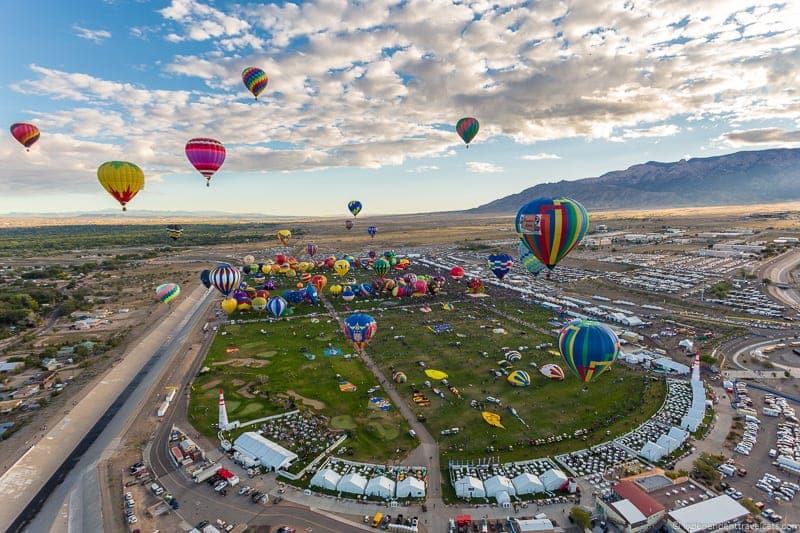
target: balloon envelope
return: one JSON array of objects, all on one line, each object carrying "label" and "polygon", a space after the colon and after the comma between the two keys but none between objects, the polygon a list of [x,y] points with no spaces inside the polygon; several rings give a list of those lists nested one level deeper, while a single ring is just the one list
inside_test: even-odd
[{"label": "balloon envelope", "polygon": [[15,139],[27,149],[40,139],[40,131],[35,125],[28,123],[15,123],[10,126],[10,132]]},{"label": "balloon envelope", "polygon": [[373,317],[367,314],[361,313],[356,313],[347,317],[344,322],[344,329],[346,337],[351,341],[358,350],[362,350],[367,346],[374,336],[377,330],[377,323]]},{"label": "balloon envelope", "polygon": [[179,295],[181,290],[179,285],[175,283],[168,283],[160,285],[156,288],[156,294],[158,299],[163,303],[168,303],[175,299]]},{"label": "balloon envelope", "polygon": [[278,239],[284,246],[288,245],[289,242],[292,236],[291,231],[287,229],[282,229],[277,232],[277,237]]},{"label": "balloon envelope", "polygon": [[589,223],[589,216],[586,210],[579,202],[566,198],[539,198],[522,206],[517,213],[515,222],[516,230],[527,247],[544,265],[551,269],[569,253],[581,240],[587,232]]},{"label": "balloon envelope", "polygon": [[340,259],[335,262],[333,266],[334,270],[336,274],[342,277],[348,273],[350,269],[350,262],[344,259]]},{"label": "balloon envelope", "polygon": [[571,322],[559,333],[559,350],[566,364],[572,372],[580,378],[584,383],[588,383],[610,368],[620,352],[620,343],[615,333],[607,326],[596,321],[579,319]]},{"label": "balloon envelope", "polygon": [[543,270],[545,269],[545,265],[540,261],[536,257],[527,246],[524,241],[520,240],[518,247],[519,256],[521,262],[528,272],[536,276]]},{"label": "balloon envelope", "polygon": [[463,278],[465,275],[465,270],[460,266],[455,266],[450,269],[450,274],[451,278],[455,280],[459,280]]},{"label": "balloon envelope", "polygon": [[309,243],[306,248],[308,255],[312,257],[316,254],[317,250],[317,246],[313,243]]},{"label": "balloon envelope", "polygon": [[373,238],[374,238],[378,231],[377,227],[375,226],[369,226],[367,232],[368,230],[368,234]]},{"label": "balloon envelope", "polygon": [[267,303],[267,309],[274,317],[278,318],[285,312],[288,305],[287,301],[281,296],[277,296],[269,299]]},{"label": "balloon envelope", "polygon": [[352,228],[354,224],[353,221],[348,219],[348,220],[345,221],[345,226],[347,230],[353,229]]},{"label": "balloon envelope", "polygon": [[202,283],[206,288],[210,288],[212,286],[211,282],[210,277],[211,270],[206,269],[201,272],[200,277]]},{"label": "balloon envelope", "polygon": [[230,295],[232,291],[239,288],[241,281],[241,272],[230,265],[220,265],[211,271],[210,276],[211,284],[221,293],[226,296]]},{"label": "balloon envelope", "polygon": [[518,387],[526,387],[530,385],[530,375],[526,371],[522,370],[516,370],[511,372],[507,378],[507,381],[512,385]]},{"label": "balloon envelope", "polygon": [[196,170],[207,179],[207,185],[210,185],[210,179],[219,169],[225,161],[226,151],[222,143],[217,140],[209,138],[193,138],[188,141],[185,146],[185,152],[189,161]]},{"label": "balloon envelope", "polygon": [[478,120],[472,117],[466,117],[459,120],[456,125],[456,131],[465,143],[467,147],[477,134],[479,130],[479,124]]},{"label": "balloon envelope", "polygon": [[105,190],[122,205],[124,212],[128,203],[133,199],[144,186],[144,172],[135,164],[123,161],[110,161],[102,164],[97,170],[98,180]]},{"label": "balloon envelope", "polygon": [[225,298],[221,303],[221,307],[226,314],[230,314],[237,310],[238,304],[237,300],[234,298]]},{"label": "balloon envelope", "polygon": [[356,200],[355,200],[348,202],[348,209],[353,215],[355,217],[361,212],[362,208],[363,207],[361,202]]},{"label": "balloon envelope", "polygon": [[541,374],[550,379],[560,381],[565,379],[565,374],[563,369],[555,364],[549,363],[544,365],[539,369]]},{"label": "balloon envelope", "polygon": [[510,270],[513,265],[513,260],[511,256],[502,252],[501,254],[493,254],[489,255],[488,260],[490,268],[497,278],[502,280],[504,277]]},{"label": "balloon envelope", "polygon": [[247,67],[242,72],[242,80],[247,89],[252,93],[257,101],[259,95],[265,90],[268,84],[268,76],[263,70],[257,67]]}]

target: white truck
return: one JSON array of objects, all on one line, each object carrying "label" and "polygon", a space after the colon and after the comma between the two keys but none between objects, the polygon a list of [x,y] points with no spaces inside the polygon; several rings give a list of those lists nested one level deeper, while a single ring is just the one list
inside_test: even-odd
[{"label": "white truck", "polygon": [[781,411],[781,410],[777,408],[769,407],[765,406],[764,408],[763,406],[762,412],[764,415],[772,417],[776,417],[780,415]]},{"label": "white truck", "polygon": [[201,483],[206,480],[210,478],[214,475],[222,468],[221,465],[212,465],[208,467],[194,472],[193,477],[195,483]]}]

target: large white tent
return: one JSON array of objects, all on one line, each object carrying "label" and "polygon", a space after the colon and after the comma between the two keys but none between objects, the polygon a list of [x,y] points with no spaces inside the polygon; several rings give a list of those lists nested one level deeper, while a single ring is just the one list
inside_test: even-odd
[{"label": "large white tent", "polygon": [[505,492],[510,495],[515,495],[516,493],[514,486],[509,478],[500,475],[496,475],[485,480],[484,483],[485,490],[488,497],[495,497],[500,492]]},{"label": "large white tent", "polygon": [[425,483],[417,478],[415,477],[409,476],[397,483],[396,490],[396,494],[397,498],[424,498],[426,493],[425,487]]},{"label": "large white tent", "polygon": [[336,490],[338,484],[341,479],[341,475],[329,468],[325,468],[317,471],[310,481],[310,486],[317,487],[332,491]]},{"label": "large white tent", "polygon": [[544,486],[541,481],[537,476],[526,472],[518,475],[512,481],[517,495],[532,494],[545,491]]},{"label": "large white tent", "polygon": [[666,455],[667,455],[667,451],[656,443],[652,441],[648,441],[644,446],[638,454],[647,460],[652,462],[656,462]]},{"label": "large white tent", "polygon": [[554,468],[551,468],[539,476],[539,478],[546,491],[554,492],[565,488],[568,483],[568,478],[562,471]]},{"label": "large white tent", "polygon": [[471,476],[466,476],[456,481],[455,486],[456,493],[459,498],[482,498],[486,496],[486,494],[483,483],[478,478]]},{"label": "large white tent", "polygon": [[258,463],[266,468],[276,470],[286,467],[298,458],[296,454],[265,438],[261,435],[255,432],[245,432],[235,440],[233,447],[235,451],[235,457],[245,458]]},{"label": "large white tent", "polygon": [[364,491],[367,485],[367,479],[357,473],[352,472],[342,477],[337,487],[338,491],[351,494],[364,494]]},{"label": "large white tent", "polygon": [[395,482],[387,477],[385,476],[379,476],[370,479],[366,487],[365,495],[383,498],[393,498],[395,491]]}]

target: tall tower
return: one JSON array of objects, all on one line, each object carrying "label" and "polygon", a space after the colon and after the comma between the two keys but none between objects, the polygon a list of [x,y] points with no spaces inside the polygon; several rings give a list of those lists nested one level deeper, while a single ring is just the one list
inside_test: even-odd
[{"label": "tall tower", "polygon": [[219,394],[219,407],[218,422],[218,426],[220,430],[226,430],[229,424],[228,419],[226,408],[225,406],[224,393],[222,389],[220,389]]}]

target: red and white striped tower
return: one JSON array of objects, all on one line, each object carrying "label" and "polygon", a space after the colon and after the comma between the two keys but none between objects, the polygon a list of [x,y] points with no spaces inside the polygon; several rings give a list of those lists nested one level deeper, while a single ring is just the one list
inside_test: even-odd
[{"label": "red and white striped tower", "polygon": [[219,394],[219,405],[218,426],[220,430],[226,430],[229,424],[228,419],[227,413],[225,405],[224,394],[222,389],[220,389]]}]

